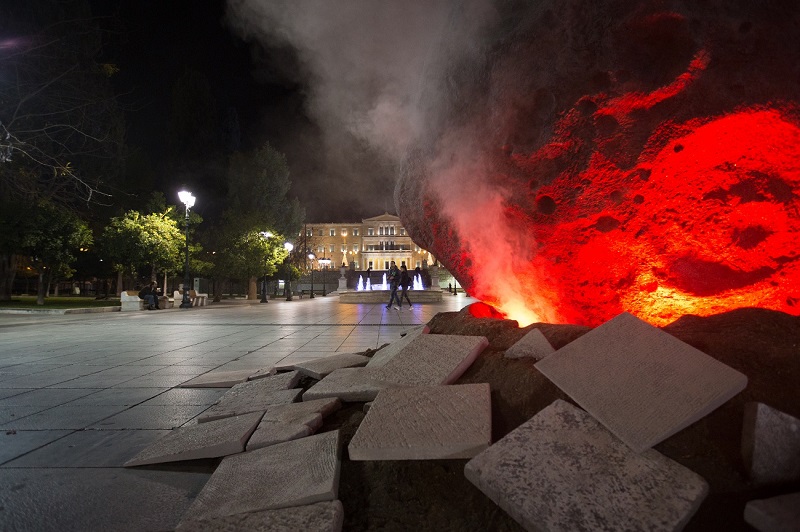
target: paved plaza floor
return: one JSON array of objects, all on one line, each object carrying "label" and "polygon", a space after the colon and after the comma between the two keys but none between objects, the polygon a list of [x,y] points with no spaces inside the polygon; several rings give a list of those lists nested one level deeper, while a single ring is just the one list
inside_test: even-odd
[{"label": "paved plaza floor", "polygon": [[122,464],[174,428],[191,423],[227,390],[178,388],[180,384],[211,370],[259,369],[342,353],[357,353],[398,339],[409,328],[426,323],[438,312],[456,311],[476,300],[444,293],[443,302],[386,310],[383,304],[340,304],[337,296],[271,301],[267,304],[238,301],[197,308],[154,311],[77,314],[0,314],[0,531],[172,530],[210,476],[211,470],[188,463],[180,470],[151,467],[123,469]]}]

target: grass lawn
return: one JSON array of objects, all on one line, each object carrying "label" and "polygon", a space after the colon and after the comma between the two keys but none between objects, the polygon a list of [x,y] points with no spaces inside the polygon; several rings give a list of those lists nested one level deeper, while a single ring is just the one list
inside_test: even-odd
[{"label": "grass lawn", "polygon": [[36,304],[36,296],[12,296],[11,301],[0,301],[0,308],[7,309],[62,309],[119,306],[121,301],[112,297],[98,300],[93,297],[69,296],[52,296],[44,298],[44,305],[40,306]]}]

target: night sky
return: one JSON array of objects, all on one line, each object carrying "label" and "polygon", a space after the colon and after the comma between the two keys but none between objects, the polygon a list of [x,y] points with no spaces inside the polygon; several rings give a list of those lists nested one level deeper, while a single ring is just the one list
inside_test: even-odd
[{"label": "night sky", "polygon": [[[121,69],[113,80],[126,111],[129,144],[144,149],[157,169],[165,154],[164,134],[168,124],[172,84],[187,68],[204,73],[209,80],[220,113],[230,107],[236,108],[240,122],[242,150],[251,149],[268,141],[287,156],[293,188],[292,195],[298,197],[307,213],[307,221],[351,221],[393,210],[391,177],[386,172],[376,195],[383,200],[359,197],[360,188],[338,184],[338,179],[363,179],[346,169],[334,168],[321,159],[320,130],[306,114],[305,86],[293,50],[288,46],[265,46],[261,43],[245,42],[230,29],[224,20],[225,0],[211,0],[200,2],[189,0],[92,0],[92,7],[98,17],[115,17],[113,27],[119,27],[120,33],[111,38],[106,49],[106,58]],[[156,183],[169,196],[182,185],[161,174]],[[351,194],[338,194],[349,189]]]}]

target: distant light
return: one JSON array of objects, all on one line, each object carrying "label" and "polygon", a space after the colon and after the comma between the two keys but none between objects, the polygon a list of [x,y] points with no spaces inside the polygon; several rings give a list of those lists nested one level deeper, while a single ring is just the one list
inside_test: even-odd
[{"label": "distant light", "polygon": [[285,242],[284,245],[285,249],[289,252],[291,252],[293,249],[293,244],[289,242]]},{"label": "distant light", "polygon": [[271,232],[267,231],[263,231],[259,233],[262,237],[266,238],[270,238],[274,235]]}]

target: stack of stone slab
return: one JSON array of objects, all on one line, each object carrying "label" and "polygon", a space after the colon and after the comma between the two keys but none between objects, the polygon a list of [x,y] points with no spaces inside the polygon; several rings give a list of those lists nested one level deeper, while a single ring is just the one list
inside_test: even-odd
[{"label": "stack of stone slab", "polygon": [[716,409],[747,386],[746,376],[625,312],[537,362],[535,366],[585,410],[558,400],[473,459],[465,467],[465,476],[528,530],[608,529],[679,530],[687,523],[707,494],[708,486],[701,477],[649,448]]},{"label": "stack of stone slab", "polygon": [[307,390],[303,395],[303,400],[337,397],[343,401],[373,401],[381,390],[417,386],[429,386],[449,384],[458,379],[488,345],[488,340],[482,336],[439,335],[419,334],[390,357],[384,357],[378,364],[361,368],[348,368],[335,370]]},{"label": "stack of stone slab", "polygon": [[229,388],[237,384],[245,382],[249,380],[254,380],[271,376],[276,373],[274,368],[263,368],[256,370],[249,369],[237,370],[218,370],[208,372],[183,383],[178,387],[187,388]]},{"label": "stack of stone slab", "polygon": [[222,461],[183,517],[177,530],[230,530],[235,529],[258,530],[341,530],[343,515],[341,503],[337,500],[340,469],[340,434],[336,430],[227,457]]},{"label": "stack of stone slab", "polygon": [[[742,436],[742,452],[745,468],[753,484],[757,486],[767,486],[790,485],[800,482],[800,419],[761,403],[752,402],[745,405],[745,411]],[[749,501],[745,507],[744,518],[747,523],[762,532],[791,530],[800,531],[800,491],[765,499]]]},{"label": "stack of stone slab", "polygon": [[320,380],[335,370],[343,368],[360,367],[366,366],[371,359],[363,355],[347,353],[342,353],[284,366],[277,366],[277,371],[296,370],[302,374],[318,380]]}]

